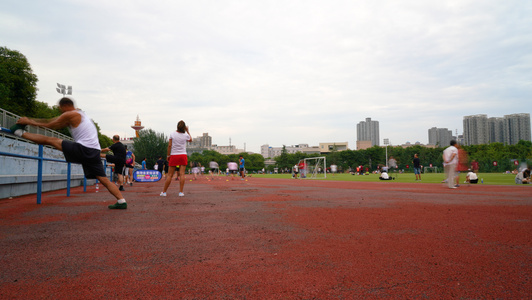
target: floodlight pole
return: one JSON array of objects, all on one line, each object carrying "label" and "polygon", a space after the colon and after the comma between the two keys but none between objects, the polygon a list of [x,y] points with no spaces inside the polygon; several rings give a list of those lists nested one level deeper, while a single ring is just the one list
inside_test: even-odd
[{"label": "floodlight pole", "polygon": [[62,84],[58,83],[57,84],[56,91],[61,94],[65,97],[65,95],[72,95],[72,86],[68,86],[68,87]]},{"label": "floodlight pole", "polygon": [[389,139],[387,138],[385,138],[384,141],[384,143],[386,147],[386,166],[388,169],[388,159],[387,148],[389,143]]}]

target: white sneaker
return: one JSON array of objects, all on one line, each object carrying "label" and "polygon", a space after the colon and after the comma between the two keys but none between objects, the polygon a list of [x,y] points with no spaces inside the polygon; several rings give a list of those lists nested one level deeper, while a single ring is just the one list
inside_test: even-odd
[{"label": "white sneaker", "polygon": [[160,196],[165,197],[168,195],[164,192],[162,192],[161,191]]},{"label": "white sneaker", "polygon": [[179,197],[183,197],[184,195],[184,193],[180,192],[179,195]]}]

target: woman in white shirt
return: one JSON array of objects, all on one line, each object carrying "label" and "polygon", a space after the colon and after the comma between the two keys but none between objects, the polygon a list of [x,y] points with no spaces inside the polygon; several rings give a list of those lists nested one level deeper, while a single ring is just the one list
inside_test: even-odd
[{"label": "woman in white shirt", "polygon": [[186,142],[193,142],[190,134],[188,128],[183,120],[180,120],[177,125],[177,131],[171,133],[170,135],[167,153],[167,159],[169,163],[169,167],[168,174],[165,181],[163,192],[161,192],[160,196],[166,196],[166,192],[169,186],[170,186],[171,180],[176,169],[177,168],[179,172],[180,188],[179,197],[185,196],[183,192],[185,181],[185,170],[188,163],[188,159],[186,151]]}]

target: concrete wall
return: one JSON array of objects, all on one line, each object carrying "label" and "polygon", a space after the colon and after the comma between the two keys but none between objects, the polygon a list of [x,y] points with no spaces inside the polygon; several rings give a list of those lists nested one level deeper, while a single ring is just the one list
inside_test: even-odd
[{"label": "concrete wall", "polygon": [[[17,196],[36,193],[37,191],[37,180],[38,162],[37,160],[13,157],[0,155],[0,199]],[[42,191],[48,191],[67,188],[67,163],[43,161],[43,182]],[[38,145],[27,142],[21,139],[17,139],[7,135],[0,135],[0,152],[5,152],[30,156],[38,156]],[[83,185],[83,170],[80,164],[71,164],[71,187]],[[62,152],[52,148],[45,147],[43,152],[45,158],[65,160]],[[89,180],[87,184],[94,184],[94,180]]]}]

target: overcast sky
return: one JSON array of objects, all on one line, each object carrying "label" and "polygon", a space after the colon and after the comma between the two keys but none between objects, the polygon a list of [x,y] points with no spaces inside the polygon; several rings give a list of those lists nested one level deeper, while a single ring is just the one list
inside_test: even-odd
[{"label": "overcast sky", "polygon": [[532,1],[513,0],[391,1],[289,1],[213,1],[51,0],[47,1],[1,0],[0,5],[0,45],[19,51],[26,56],[39,80],[38,100],[55,106],[60,96],[55,89],[57,82],[72,86],[77,105],[99,124],[104,134],[135,135],[131,127],[138,114],[144,126],[168,135],[181,119],[186,120],[193,138],[207,131],[216,145],[232,145],[259,153],[261,145],[279,146],[305,143],[317,146],[319,142],[348,142],[351,149],[356,149],[356,124],[368,117],[380,122],[380,139],[389,138],[392,145],[428,141],[428,128],[444,127],[462,134],[463,116],[478,114],[501,117],[506,114],[532,112]]}]

